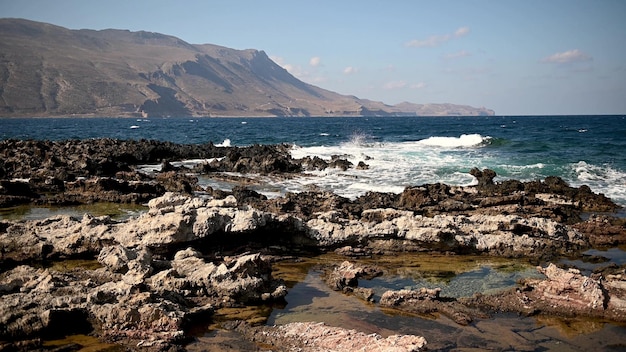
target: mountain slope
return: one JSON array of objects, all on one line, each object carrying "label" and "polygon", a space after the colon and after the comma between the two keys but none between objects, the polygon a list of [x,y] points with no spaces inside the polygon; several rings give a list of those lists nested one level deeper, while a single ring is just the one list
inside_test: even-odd
[{"label": "mountain slope", "polygon": [[65,116],[69,115],[92,116],[330,116],[421,115],[493,115],[493,110],[448,104],[421,105],[406,103],[393,106],[338,94],[300,81],[270,59],[262,50],[237,50],[209,44],[193,45],[171,36],[148,32],[133,32],[122,30],[72,30],[48,24],[19,19],[0,19],[0,116]]}]

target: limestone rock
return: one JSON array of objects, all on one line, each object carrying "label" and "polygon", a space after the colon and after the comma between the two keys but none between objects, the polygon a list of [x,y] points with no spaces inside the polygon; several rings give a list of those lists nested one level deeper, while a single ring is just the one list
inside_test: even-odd
[{"label": "limestone rock", "polygon": [[307,235],[318,242],[320,246],[341,246],[359,244],[378,239],[397,239],[411,241],[426,247],[448,250],[474,251],[506,256],[526,256],[535,257],[557,253],[563,253],[573,249],[580,248],[586,244],[585,238],[574,229],[546,218],[526,218],[516,215],[438,215],[431,217],[417,215],[409,211],[390,209],[371,209],[363,211],[362,221],[341,218],[337,212],[325,212],[307,222]]},{"label": "limestone rock", "polygon": [[533,286],[534,295],[543,300],[549,302],[554,302],[555,305],[566,305],[575,310],[598,309],[605,309],[608,298],[602,285],[599,281],[583,275],[576,269],[562,270],[552,263],[545,268],[538,267],[538,270],[546,276],[546,280],[542,280],[538,282],[529,284]]},{"label": "limestone rock", "polygon": [[309,322],[298,322],[274,327],[263,327],[251,328],[240,324],[236,329],[242,332],[249,338],[275,347],[279,350],[310,352],[329,352],[333,351],[352,352],[370,352],[378,351],[401,352],[417,352],[425,349],[427,343],[424,337],[412,335],[392,335],[385,338],[377,334],[368,334],[354,330],[336,327],[328,326],[323,323]]}]

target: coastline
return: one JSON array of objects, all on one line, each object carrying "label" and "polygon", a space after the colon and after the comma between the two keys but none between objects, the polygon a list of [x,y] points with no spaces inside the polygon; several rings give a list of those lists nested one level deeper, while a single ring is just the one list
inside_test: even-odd
[{"label": "coastline", "polygon": [[[212,145],[188,145],[151,141],[100,140],[67,142],[60,151],[44,141],[2,141],[3,153],[10,151],[17,162],[5,159],[2,184],[2,204],[82,204],[102,202],[148,204],[148,211],[121,221],[85,214],[81,219],[63,215],[41,220],[0,221],[2,307],[0,318],[7,328],[0,337],[4,348],[40,348],[43,340],[60,333],[50,329],[71,316],[92,329],[92,333],[105,341],[115,341],[131,349],[155,350],[183,348],[190,338],[184,330],[190,323],[211,318],[217,309],[284,300],[289,288],[272,276],[272,263],[318,253],[336,253],[348,263],[328,263],[329,285],[335,290],[369,300],[370,293],[358,283],[378,274],[377,269],[356,263],[357,257],[396,256],[404,252],[485,255],[535,260],[546,279],[525,281],[521,287],[496,295],[451,300],[430,289],[388,293],[378,304],[409,313],[438,312],[462,325],[487,318],[492,311],[505,310],[529,316],[542,314],[626,322],[624,266],[609,266],[591,275],[548,264],[561,256],[579,256],[584,249],[626,245],[625,220],[601,214],[582,220],[583,212],[612,212],[620,206],[585,186],[571,187],[557,177],[529,182],[516,181],[494,182],[496,175],[492,170],[470,170],[478,184],[466,187],[437,184],[413,185],[399,194],[372,192],[352,200],[318,189],[269,199],[245,186],[250,172],[288,178],[310,168],[356,167],[339,159],[332,163],[309,158],[293,159],[284,145],[262,145],[247,147],[219,147]],[[266,335],[278,350],[302,343],[285,338],[301,325],[272,328],[238,322],[223,325],[252,341]],[[217,176],[234,171],[243,175],[231,192],[199,186],[197,175]],[[90,259],[100,263],[95,271],[75,268],[67,272],[38,268],[39,264],[70,259]],[[188,169],[172,167],[171,161],[199,158],[212,161],[198,165],[190,176]],[[319,327],[316,347],[327,346],[329,329],[320,325],[305,325],[312,331]],[[136,171],[136,165],[159,162],[162,168],[152,176]],[[406,336],[404,350],[423,350],[420,338]],[[82,333],[82,329],[68,325],[62,334]],[[40,303],[34,309],[30,304],[34,299]],[[26,327],[21,321],[37,321]],[[28,183],[12,180],[29,179]]]}]

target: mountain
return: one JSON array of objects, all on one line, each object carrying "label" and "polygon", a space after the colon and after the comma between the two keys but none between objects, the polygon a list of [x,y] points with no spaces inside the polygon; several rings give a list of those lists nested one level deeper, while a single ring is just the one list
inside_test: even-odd
[{"label": "mountain", "polygon": [[194,45],[172,36],[144,31],[132,32],[125,30],[70,30],[59,26],[20,19],[0,19],[0,116],[287,116],[380,116],[403,115],[494,115],[493,110],[448,104],[419,104],[403,103],[394,106],[335,93],[300,81],[270,59],[265,52],[256,50],[237,50],[209,44]]}]

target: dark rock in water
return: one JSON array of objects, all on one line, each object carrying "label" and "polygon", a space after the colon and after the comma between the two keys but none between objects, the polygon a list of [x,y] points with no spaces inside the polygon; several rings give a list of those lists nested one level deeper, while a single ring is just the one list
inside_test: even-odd
[{"label": "dark rock in water", "polygon": [[353,263],[345,260],[344,262],[328,271],[324,278],[326,282],[333,290],[342,291],[348,288],[354,288],[358,287],[358,280],[362,278],[369,279],[382,275],[382,270],[372,266],[366,266]]},{"label": "dark rock in water", "polygon": [[266,196],[242,186],[237,186],[233,188],[232,193],[237,200],[241,204],[251,204],[258,203],[258,201],[263,201],[268,200]]},{"label": "dark rock in water", "polygon": [[299,160],[299,161],[302,166],[304,170],[312,171],[313,170],[324,170],[329,167],[329,163],[317,156],[312,157],[308,156],[304,158]]},{"label": "dark rock in water", "polygon": [[495,171],[489,169],[485,169],[481,171],[477,168],[472,168],[469,173],[476,178],[478,182],[478,186],[481,187],[489,186],[494,184],[493,180],[496,176],[496,175]]},{"label": "dark rock in water", "polygon": [[191,194],[195,191],[201,190],[201,188],[198,184],[198,177],[190,176],[184,173],[178,173],[175,171],[169,171],[157,174],[155,178],[159,185],[162,185],[166,192],[179,192],[189,194]]},{"label": "dark rock in water", "polygon": [[302,169],[301,165],[292,159],[289,153],[289,146],[283,145],[255,145],[248,147],[232,148],[225,154],[223,159],[211,163],[209,168],[218,171],[230,171],[244,173],[258,173],[263,174],[300,172]]},{"label": "dark rock in water", "polygon": [[345,159],[339,158],[333,158],[333,160],[329,163],[329,167],[341,169],[343,171],[345,171],[352,167],[353,165],[351,162]]},{"label": "dark rock in water", "polygon": [[426,288],[422,288],[418,290],[411,290],[387,291],[381,296],[380,303],[382,307],[394,308],[403,311],[420,314],[429,314],[440,313],[447,316],[460,325],[469,325],[476,317],[485,318],[485,314],[467,307],[453,299],[448,299],[440,297],[441,288],[430,289]]}]

